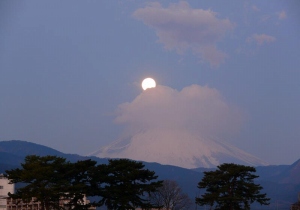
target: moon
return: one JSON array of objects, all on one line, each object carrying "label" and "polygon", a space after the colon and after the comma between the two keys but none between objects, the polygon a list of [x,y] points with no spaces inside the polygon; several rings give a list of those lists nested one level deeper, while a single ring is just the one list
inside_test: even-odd
[{"label": "moon", "polygon": [[156,87],[156,83],[154,79],[150,78],[147,78],[143,80],[142,85],[143,90],[145,90],[149,88],[155,88]]}]

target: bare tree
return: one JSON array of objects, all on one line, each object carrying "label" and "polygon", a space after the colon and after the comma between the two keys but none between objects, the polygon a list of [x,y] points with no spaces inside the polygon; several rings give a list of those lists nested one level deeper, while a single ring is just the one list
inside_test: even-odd
[{"label": "bare tree", "polygon": [[150,198],[153,205],[157,206],[159,209],[172,210],[180,210],[189,209],[192,204],[192,202],[188,195],[184,193],[176,181],[170,180],[165,180],[164,179],[163,184],[160,188],[158,188],[157,192],[151,194]]}]

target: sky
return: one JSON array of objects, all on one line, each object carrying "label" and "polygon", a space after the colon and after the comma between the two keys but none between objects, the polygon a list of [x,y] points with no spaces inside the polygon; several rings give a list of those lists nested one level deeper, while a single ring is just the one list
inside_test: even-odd
[{"label": "sky", "polygon": [[[9,140],[23,140],[44,145],[66,153],[88,154],[112,142],[133,129],[154,127],[183,128],[200,131],[201,135],[214,135],[271,164],[291,164],[300,158],[300,58],[300,2],[296,0],[281,1],[239,0],[232,0],[222,4],[218,1],[154,1],[134,0],[98,1],[60,0],[46,1],[35,0],[27,1],[4,0],[0,1],[0,141]],[[144,91],[141,87],[141,81],[147,77],[155,78],[158,88]]]}]

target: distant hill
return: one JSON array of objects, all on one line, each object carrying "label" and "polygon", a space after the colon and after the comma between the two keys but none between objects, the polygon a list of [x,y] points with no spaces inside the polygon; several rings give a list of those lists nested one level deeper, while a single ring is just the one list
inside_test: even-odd
[{"label": "distant hill", "polygon": [[1,154],[5,157],[0,159],[0,164],[2,163],[7,164],[7,160],[11,160],[13,165],[18,165],[22,162],[23,162],[25,157],[28,155],[35,155],[42,156],[51,155],[56,156],[63,157],[67,159],[72,162],[75,161],[87,159],[94,159],[102,163],[106,163],[108,159],[102,159],[94,157],[78,156],[80,155],[74,154],[67,154],[63,153],[51,148],[41,145],[25,141],[17,140],[12,140],[10,141],[0,141],[0,156]]},{"label": "distant hill", "polygon": [[[263,166],[256,167],[257,173],[260,177],[257,181],[263,186],[263,190],[271,199],[271,205],[266,207],[262,206],[256,206],[250,209],[274,209],[289,210],[290,204],[296,201],[298,192],[300,192],[300,159],[291,165]],[[72,162],[78,160],[91,159],[95,160],[99,163],[107,163],[108,160],[104,158],[99,158],[91,156],[89,157],[81,156],[74,154],[66,154],[45,146],[40,145],[29,142],[17,140],[13,140],[11,141],[0,141],[0,173],[4,173],[7,170],[19,167],[21,162],[23,162],[26,155],[37,155],[41,156],[52,155],[63,157]],[[202,179],[204,170],[205,171],[215,170],[212,167],[211,169],[205,168],[187,169],[175,166],[144,162],[146,168],[156,172],[160,180],[168,179],[177,181],[184,191],[194,200],[195,196],[199,195],[200,191],[197,187],[198,182]]]},{"label": "distant hill", "polygon": [[10,141],[0,141],[0,152],[12,155],[14,155],[14,157],[18,157],[24,160],[24,157],[28,155],[38,155],[42,156],[46,154],[49,155],[61,156],[64,154],[60,152],[51,148],[33,143],[24,141],[16,140],[12,140]]}]

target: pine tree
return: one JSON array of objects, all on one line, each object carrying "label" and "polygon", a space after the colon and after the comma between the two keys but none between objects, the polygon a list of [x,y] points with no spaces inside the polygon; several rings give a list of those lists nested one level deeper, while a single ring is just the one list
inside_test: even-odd
[{"label": "pine tree", "polygon": [[25,202],[29,202],[33,197],[36,202],[41,202],[42,210],[48,210],[52,208],[58,209],[58,206],[60,197],[65,196],[65,191],[64,189],[69,187],[69,181],[64,178],[66,173],[69,173],[66,167],[69,163],[64,158],[53,156],[48,156],[42,157],[34,155],[30,155],[25,157],[25,163],[22,163],[20,168],[15,169],[6,171],[6,175],[11,181],[11,183],[22,183],[26,185],[20,188],[13,194],[9,194],[10,197],[15,198],[20,198]]},{"label": "pine tree", "polygon": [[157,177],[154,172],[144,168],[144,164],[143,163],[130,160],[126,159],[116,159],[112,160],[109,160],[109,164],[106,166],[100,165],[100,176],[99,183],[102,187],[99,188],[99,194],[97,194],[103,198],[98,202],[98,205],[106,205],[108,209],[116,209],[121,210],[130,209],[134,209],[138,207],[144,209],[154,207],[151,204],[147,194],[154,192],[161,186],[162,182],[160,181],[152,181],[158,178]]},{"label": "pine tree", "polygon": [[214,171],[204,172],[204,176],[202,180],[198,184],[198,188],[202,189],[203,187],[207,191],[200,197],[196,197],[196,204],[203,206],[208,205],[217,210],[239,210],[250,209],[250,205],[254,202],[258,202],[262,205],[269,205],[269,198],[267,198],[265,194],[259,193],[263,188],[258,184],[254,184],[254,179],[258,178],[258,176],[254,174],[256,171],[254,167],[239,165],[231,163],[232,164],[223,164],[219,166],[217,170]]}]

